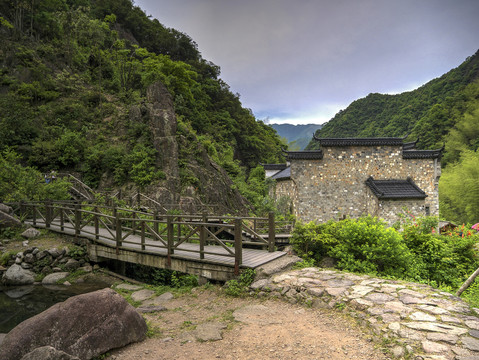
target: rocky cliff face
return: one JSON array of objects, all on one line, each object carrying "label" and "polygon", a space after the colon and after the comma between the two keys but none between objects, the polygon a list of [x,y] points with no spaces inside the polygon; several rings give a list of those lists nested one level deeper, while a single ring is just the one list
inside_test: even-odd
[{"label": "rocky cliff face", "polygon": [[[247,202],[233,187],[233,183],[224,169],[212,161],[201,144],[194,136],[187,138],[176,133],[178,126],[172,96],[162,83],[158,82],[151,85],[147,90],[147,101],[141,106],[135,106],[130,109],[130,121],[141,121],[148,123],[152,134],[153,144],[158,152],[157,165],[166,175],[166,179],[151,185],[144,191],[163,205],[178,204],[182,210],[192,212],[200,211],[202,204],[213,205],[222,212],[235,213],[233,212],[247,213]],[[182,183],[179,164],[180,155],[184,170],[191,174],[197,180],[194,184]],[[193,147],[195,151],[190,151]]]}]

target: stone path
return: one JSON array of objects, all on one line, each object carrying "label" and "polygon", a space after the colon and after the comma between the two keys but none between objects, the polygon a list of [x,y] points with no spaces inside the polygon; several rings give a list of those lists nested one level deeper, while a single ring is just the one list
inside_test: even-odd
[{"label": "stone path", "polygon": [[292,303],[302,302],[318,308],[333,308],[342,309],[372,328],[373,332],[378,336],[377,340],[387,344],[395,357],[419,360],[479,360],[479,309],[470,307],[459,298],[446,292],[442,292],[427,285],[380,279],[337,271],[314,268],[307,268],[299,270],[293,270],[254,282],[250,287],[259,295],[278,297],[284,297]]}]

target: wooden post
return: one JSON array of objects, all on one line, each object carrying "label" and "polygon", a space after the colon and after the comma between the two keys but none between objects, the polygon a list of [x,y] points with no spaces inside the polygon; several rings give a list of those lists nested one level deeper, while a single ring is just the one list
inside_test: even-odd
[{"label": "wooden post", "polygon": [[235,218],[235,227],[234,232],[235,236],[234,241],[235,239],[235,267],[234,272],[235,276],[239,276],[239,267],[242,263],[242,219],[240,218]]},{"label": "wooden post", "polygon": [[181,226],[180,222],[182,222],[182,218],[180,217],[178,217],[177,220],[178,221],[177,228],[177,242],[181,241]]},{"label": "wooden post", "polygon": [[99,218],[98,212],[98,208],[96,205],[94,208],[95,215],[94,216],[95,238],[95,240],[98,240],[99,238],[99,221],[98,216]]},{"label": "wooden post", "polygon": [[63,233],[64,229],[64,211],[65,211],[61,205],[60,210],[60,229]]},{"label": "wooden post", "polygon": [[273,252],[274,251],[275,239],[275,219],[274,214],[273,212],[269,212],[269,223],[268,242],[268,250],[269,252]]},{"label": "wooden post", "polygon": [[157,234],[159,234],[159,221],[158,223],[159,217],[158,211],[159,210],[155,209],[153,215],[153,221],[154,219],[153,226],[154,232]]},{"label": "wooden post", "polygon": [[45,203],[45,226],[46,228],[50,228],[51,220],[52,222],[51,215],[51,208],[52,204],[50,200],[46,200]]},{"label": "wooden post", "polygon": [[80,209],[80,205],[76,202],[74,206],[75,210],[75,225],[74,223],[75,229],[75,237],[77,237],[80,235],[81,223],[81,217],[82,217]]},{"label": "wooden post", "polygon": [[145,220],[141,220],[141,250],[144,251],[145,251]]},{"label": "wooden post", "polygon": [[206,212],[203,212],[202,220],[203,224],[204,225],[200,225],[200,259],[204,259],[204,249],[206,241],[206,230],[207,216]]},{"label": "wooden post", "polygon": [[37,212],[36,205],[34,204],[32,204],[33,220],[33,224],[35,227],[36,223]]},{"label": "wooden post", "polygon": [[121,247],[122,237],[122,229],[121,220],[119,214],[116,207],[114,209],[115,218],[116,238],[116,250],[117,256],[119,253],[119,247]]},{"label": "wooden post", "polygon": [[167,255],[167,259],[168,267],[171,268],[171,255],[174,254],[173,244],[174,242],[174,226],[172,222],[172,218],[171,216],[167,216],[167,236],[168,244]]}]

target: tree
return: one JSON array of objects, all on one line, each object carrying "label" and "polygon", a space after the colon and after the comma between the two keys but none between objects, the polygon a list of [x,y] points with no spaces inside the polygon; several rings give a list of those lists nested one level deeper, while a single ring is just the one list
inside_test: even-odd
[{"label": "tree", "polygon": [[459,162],[449,166],[444,170],[439,183],[441,217],[453,221],[464,223],[473,223],[479,221],[479,152],[475,152],[470,150],[465,150],[461,155]]}]

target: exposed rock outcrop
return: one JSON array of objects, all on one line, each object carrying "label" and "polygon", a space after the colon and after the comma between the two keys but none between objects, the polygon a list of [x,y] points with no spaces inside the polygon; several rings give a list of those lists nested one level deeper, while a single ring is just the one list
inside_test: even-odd
[{"label": "exposed rock outcrop", "polygon": [[[235,188],[233,183],[224,169],[213,161],[211,159],[201,143],[190,144],[191,139],[177,134],[177,122],[173,100],[171,95],[162,83],[156,82],[147,89],[147,101],[142,107],[132,106],[129,113],[131,122],[142,122],[148,124],[152,133],[154,146],[158,152],[157,165],[166,174],[166,179],[151,185],[145,191],[153,198],[161,204],[177,204],[183,212],[199,212],[201,204],[218,205],[222,207],[221,212],[231,212],[238,209],[241,213],[247,214],[247,202]],[[183,155],[188,157],[183,170],[191,175],[196,181],[196,185],[181,188],[180,173],[178,162],[181,148],[183,151]],[[193,147],[194,151],[185,150]]]},{"label": "exposed rock outcrop", "polygon": [[106,352],[111,349],[120,347],[144,339],[147,330],[147,326],[144,320],[132,306],[122,297],[113,290],[107,288],[98,291],[73,297],[61,303],[56,304],[45,311],[21,323],[7,334],[0,349],[0,358],[4,360],[16,360],[38,348],[48,346],[80,359],[90,359]]}]

